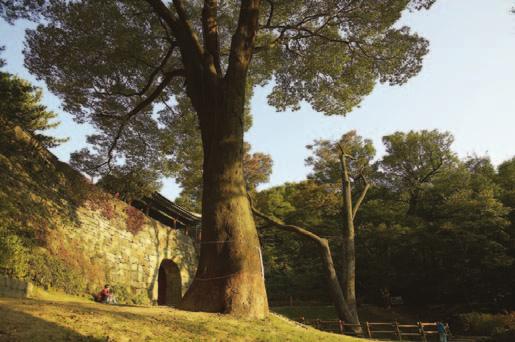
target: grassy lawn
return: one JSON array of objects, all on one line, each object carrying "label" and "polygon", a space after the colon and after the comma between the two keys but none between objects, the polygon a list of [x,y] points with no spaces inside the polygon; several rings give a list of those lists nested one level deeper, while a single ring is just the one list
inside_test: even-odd
[{"label": "grassy lawn", "polygon": [[0,298],[0,341],[343,341],[350,342],[359,340],[349,337],[326,333],[310,328],[303,327],[276,314],[272,314],[268,319],[256,321],[241,320],[223,315],[187,312],[165,307],[153,307],[110,305],[97,304],[83,299],[76,300],[72,297],[64,297],[47,295],[45,299],[24,299]]}]

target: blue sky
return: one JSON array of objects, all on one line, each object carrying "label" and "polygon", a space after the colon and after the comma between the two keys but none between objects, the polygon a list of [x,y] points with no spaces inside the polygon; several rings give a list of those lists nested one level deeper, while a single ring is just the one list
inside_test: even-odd
[{"label": "blue sky", "polygon": [[[455,137],[454,149],[460,156],[489,154],[495,165],[515,155],[515,15],[509,13],[510,8],[515,7],[515,0],[438,0],[431,10],[407,14],[402,21],[430,41],[430,52],[424,60],[424,66],[420,74],[401,87],[377,86],[373,93],[364,100],[360,107],[344,117],[328,117],[313,111],[306,104],[300,111],[279,113],[265,103],[268,89],[256,89],[252,104],[254,124],[246,136],[254,150],[271,154],[274,161],[273,175],[268,186],[304,179],[309,171],[303,163],[307,155],[306,145],[319,138],[335,139],[348,130],[355,129],[361,135],[373,140],[380,156],[383,151],[381,137],[399,130],[437,129],[450,131]],[[44,87],[43,82],[37,82],[23,66],[22,52],[25,29],[29,23],[19,21],[14,27],[0,21],[0,44],[7,46],[3,56],[8,63],[5,69]],[[88,127],[74,123],[70,116],[60,110],[58,98],[45,90],[44,103],[58,114],[62,125],[51,133],[57,136],[68,136],[71,140],[53,151],[62,160],[67,161],[70,153],[82,147],[85,142],[85,135],[92,132]],[[171,198],[175,197],[179,190],[172,180],[166,180],[163,193]]]}]

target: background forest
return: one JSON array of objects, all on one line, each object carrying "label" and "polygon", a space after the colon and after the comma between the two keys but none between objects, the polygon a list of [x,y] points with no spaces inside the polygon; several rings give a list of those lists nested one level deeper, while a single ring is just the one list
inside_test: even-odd
[{"label": "background forest", "polygon": [[[515,201],[515,158],[507,161],[495,168],[487,156],[473,156],[460,160],[452,150],[452,134],[436,131],[395,132],[382,138],[387,152],[381,159],[369,164],[368,177],[373,185],[369,191],[356,218],[357,295],[359,303],[384,303],[388,296],[402,296],[406,304],[466,304],[470,307],[479,304],[498,309],[512,308],[514,304],[513,290],[515,286],[515,237],[513,208]],[[259,192],[256,196],[258,208],[290,224],[301,225],[330,240],[335,264],[341,260],[340,236],[343,224],[340,170],[335,155],[327,152],[328,141],[319,141],[312,147],[314,155],[306,160],[313,168],[307,180],[297,183],[288,183]],[[264,251],[268,293],[271,301],[284,302],[291,296],[298,301],[329,300],[320,259],[312,242],[295,237],[289,233],[261,227],[261,235]],[[375,153],[371,142],[363,139],[351,132],[352,138],[364,147],[370,161]],[[356,179],[356,192],[363,185]]]}]

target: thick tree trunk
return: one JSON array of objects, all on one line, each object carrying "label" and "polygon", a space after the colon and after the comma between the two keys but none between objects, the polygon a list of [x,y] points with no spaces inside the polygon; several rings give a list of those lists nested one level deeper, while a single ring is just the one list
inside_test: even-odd
[{"label": "thick tree trunk", "polygon": [[219,98],[212,98],[211,108],[207,107],[201,108],[200,119],[204,150],[202,214],[202,236],[199,265],[195,279],[184,297],[180,307],[187,310],[227,313],[250,318],[264,318],[268,313],[268,305],[262,270],[260,247],[256,229],[246,191],[242,165],[243,147],[243,103],[241,97],[223,93]]},{"label": "thick tree trunk", "polygon": [[217,20],[217,1],[205,1],[202,13],[202,24],[203,44],[198,37],[182,1],[173,1],[173,12],[162,0],[147,0],[157,14],[167,23],[179,47],[186,80],[186,91],[199,118],[204,153],[202,211],[202,238],[199,264],[196,277],[179,306],[188,310],[229,313],[250,318],[262,318],[268,314],[268,306],[262,271],[260,245],[247,196],[242,167],[243,151],[243,120],[248,70],[252,57],[255,37],[258,27],[260,0],[241,0],[237,26],[232,37],[227,67],[224,76],[221,64]]}]

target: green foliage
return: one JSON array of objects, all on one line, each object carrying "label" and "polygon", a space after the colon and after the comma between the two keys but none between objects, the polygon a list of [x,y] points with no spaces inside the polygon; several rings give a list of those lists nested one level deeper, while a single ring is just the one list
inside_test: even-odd
[{"label": "green foliage", "polygon": [[[0,68],[4,66],[5,66],[6,63],[4,59],[0,58]],[[5,46],[0,46],[0,56],[1,54],[5,49]]]},{"label": "green foliage", "polygon": [[123,285],[117,284],[110,284],[111,293],[113,294],[116,300],[120,304],[142,305],[150,303],[149,302],[148,294],[147,296],[144,292],[138,292],[135,294],[132,293],[130,289]]},{"label": "green foliage", "polygon": [[7,235],[5,231],[0,231],[0,270],[4,273],[12,277],[19,278],[25,278],[28,273],[28,263],[30,254],[27,247],[23,243],[22,239],[16,235]]},{"label": "green foliage", "polygon": [[[384,138],[387,148],[387,154],[371,168],[370,177],[375,186],[371,188],[356,218],[357,285],[359,301],[382,303],[380,291],[386,288],[393,295],[401,295],[408,304],[421,303],[484,303],[495,309],[513,308],[515,264],[512,191],[513,159],[501,164],[497,171],[487,157],[476,157],[459,160],[451,149],[452,136],[437,131],[399,132]],[[264,212],[275,216],[287,222],[309,228],[319,235],[328,237],[335,262],[339,262],[341,219],[341,199],[339,195],[338,174],[339,162],[333,145],[329,142],[316,142],[308,162],[313,168],[312,181],[287,184],[260,192],[256,197],[256,205]],[[261,231],[270,298],[283,301],[293,294],[295,298],[326,300],[324,280],[318,260],[318,252],[313,246],[289,234],[262,227]]]},{"label": "green foliage", "polygon": [[8,73],[0,72],[0,121],[1,125],[18,126],[34,135],[35,138],[46,147],[54,147],[67,140],[65,139],[57,139],[43,134],[40,132],[58,126],[60,122],[50,122],[58,116],[54,113],[47,110],[45,106],[41,104],[42,93],[41,89],[33,86],[28,82]]},{"label": "green foliage", "polygon": [[511,158],[511,159],[504,162],[499,165],[498,170],[498,178],[497,180],[500,186],[506,191],[515,191],[515,157]]},{"label": "green foliage", "polygon": [[51,287],[61,289],[69,293],[78,294],[98,287],[104,272],[92,261],[84,257],[80,246],[65,246],[59,236],[54,236],[60,227],[77,225],[78,221],[76,210],[88,200],[96,190],[82,175],[54,158],[33,141],[33,137],[18,129],[3,126],[0,136],[0,271],[14,277],[31,281],[37,285],[47,288]]},{"label": "green foliage", "polygon": [[45,8],[47,1],[43,0],[2,0],[0,3],[0,17],[8,22],[8,23],[13,24],[14,21],[18,19],[25,19],[34,20],[39,17],[39,12]]},{"label": "green foliage", "polygon": [[342,177],[342,168],[340,158],[342,154],[350,156],[349,165],[349,170],[353,179],[359,179],[360,174],[370,174],[372,170],[371,164],[376,152],[371,140],[369,139],[364,139],[354,131],[346,132],[338,141],[320,140],[316,140],[313,145],[308,145],[307,148],[313,151],[313,155],[306,159],[306,164],[312,167],[312,172],[308,177],[324,183],[337,184],[341,187]]},{"label": "green foliage", "polygon": [[273,163],[270,155],[264,153],[258,152],[250,154],[251,145],[245,142],[244,147],[243,164],[245,180],[249,191],[255,191],[259,184],[267,183],[272,172],[272,167]]},{"label": "green foliage", "polygon": [[380,162],[381,169],[386,174],[385,185],[397,191],[399,198],[409,203],[408,214],[413,214],[417,207],[419,194],[424,188],[431,187],[433,178],[451,167],[456,161],[456,156],[451,150],[451,145],[453,141],[452,135],[447,132],[431,131],[423,130],[421,131],[411,131],[407,133],[399,132],[383,137],[383,141],[386,150],[386,154]]},{"label": "green foliage", "polygon": [[[390,149],[381,162],[387,161],[388,165],[380,176],[379,186],[370,195],[362,210],[362,216],[358,218],[360,229],[357,240],[358,264],[364,265],[359,280],[362,295],[377,299],[378,289],[387,288],[395,295],[402,295],[407,301],[415,303],[456,302],[461,303],[482,302],[501,307],[509,306],[512,294],[511,285],[503,280],[512,267],[514,261],[507,217],[508,210],[497,197],[497,185],[490,180],[495,179],[490,162],[484,159],[457,161],[446,142],[433,145],[432,153],[421,152],[417,158],[394,158]],[[428,150],[422,142],[416,139],[402,147],[404,151],[415,150]],[[436,167],[430,166],[435,155],[446,155],[449,162],[437,162]],[[418,164],[412,164],[416,159]],[[415,168],[411,165],[421,165]]]},{"label": "green foliage", "polygon": [[[314,242],[297,237],[288,232],[279,231],[258,221],[260,237],[262,244],[268,293],[269,299],[273,302],[283,302],[292,296],[297,300],[301,299],[309,300],[315,298],[322,300],[329,300],[325,284],[325,277],[321,260]],[[334,227],[338,225],[339,208],[340,198],[328,186],[315,183],[313,180],[299,183],[290,183],[259,192],[256,197],[256,206],[265,213],[278,217],[291,224],[298,224],[311,229],[316,233],[322,236],[334,235]]]},{"label": "green foliage", "polygon": [[[364,177],[368,177],[373,172],[373,168],[370,164],[375,152],[372,142],[357,135],[354,130],[345,134],[337,141],[319,140],[307,147],[314,153],[305,160],[313,169],[308,181],[276,187],[259,193],[257,197],[257,205],[263,212],[275,216],[288,223],[306,227],[318,235],[330,239],[333,257],[337,267],[341,269],[341,251],[342,231],[344,219],[342,212],[342,166],[340,158],[344,153],[348,157],[353,188],[357,193],[364,185]],[[268,273],[266,278],[270,298],[284,301],[289,296],[293,296],[297,299],[309,299],[317,295],[322,299],[327,299],[325,288],[325,276],[317,248],[313,242],[304,240],[287,232],[278,232],[271,226],[261,233]]]},{"label": "green foliage", "polygon": [[130,290],[125,286],[123,285],[114,284],[110,284],[110,288],[118,303],[123,304],[130,304],[131,302],[130,298],[131,298]]},{"label": "green foliage", "polygon": [[83,294],[99,285],[86,276],[84,269],[72,267],[64,260],[58,256],[50,254],[48,250],[37,246],[29,239],[16,235],[5,235],[5,231],[0,228],[0,271],[3,273],[15,278],[27,280],[46,289],[51,288],[59,289],[71,294]]},{"label": "green foliage", "polygon": [[[258,41],[272,42],[280,35],[286,36],[276,44],[268,47],[264,57],[257,54],[256,59],[264,59],[263,63],[269,69],[268,74],[274,76],[274,87],[268,101],[280,110],[288,108],[298,109],[300,101],[305,100],[311,104],[316,111],[339,115],[345,114],[361,102],[362,98],[371,92],[377,80],[391,84],[402,84],[420,70],[422,57],[427,53],[428,42],[410,31],[408,27],[394,28],[393,26],[410,1],[399,1],[373,2],[349,8],[345,1],[274,1],[273,16],[261,31]],[[267,13],[271,10],[266,8],[263,12]],[[265,13],[262,20],[267,21]],[[384,57],[377,63],[379,56]]]},{"label": "green foliage", "polygon": [[102,177],[96,184],[106,191],[125,201],[130,203],[132,200],[144,198],[159,190],[162,185],[155,173],[147,169],[139,168],[129,169],[131,168],[117,168],[109,174]]},{"label": "green foliage", "polygon": [[498,333],[510,324],[510,319],[509,315],[497,314],[492,314],[476,312],[471,312],[469,313],[459,314],[456,318],[456,328],[458,329],[467,335],[480,336],[491,336]]},{"label": "green foliage", "polygon": [[515,234],[515,208],[515,187],[515,157],[500,164],[498,168],[498,173],[496,177],[496,183],[499,185],[501,194],[500,195],[501,200],[506,207],[512,208],[509,216],[510,218],[512,229],[512,234]]},{"label": "green foliage", "polygon": [[511,342],[515,340],[515,328],[506,329],[504,328],[499,328],[495,329],[491,337],[488,341],[493,342]]},{"label": "green foliage", "polygon": [[89,280],[85,276],[81,269],[74,268],[67,264],[66,261],[56,256],[49,254],[48,251],[42,248],[36,249],[31,247],[31,256],[28,265],[29,272],[25,279],[29,280],[36,284],[46,289],[50,288],[59,289],[70,294],[84,294],[96,286],[88,286]]},{"label": "green foliage", "polygon": [[[391,0],[352,6],[344,1],[274,1],[273,16],[269,18],[271,4],[264,1],[260,13],[260,26],[256,45],[260,47],[255,54],[250,78],[252,86],[268,82],[274,75],[276,84],[270,98],[271,102],[279,108],[296,107],[301,100],[308,100],[318,111],[334,114],[344,114],[360,102],[362,97],[371,91],[376,80],[393,84],[402,84],[420,70],[422,57],[427,53],[427,41],[410,32],[408,27],[394,27],[405,8],[417,9],[428,8],[435,0]],[[52,91],[62,94],[68,110],[84,119],[94,112],[109,115],[121,107],[130,109],[155,66],[166,53],[173,35],[159,20],[148,4],[135,1],[111,1],[84,0],[76,2],[54,2],[45,13],[46,24],[29,33],[26,60],[31,71],[44,78]],[[229,51],[235,22],[239,14],[240,4],[230,2],[218,7],[220,51]],[[185,6],[193,24],[192,28],[199,34],[202,3],[188,2]],[[164,100],[171,95],[185,95],[180,80],[174,80],[164,95]],[[167,61],[168,70],[182,67],[180,55],[174,49]],[[92,117],[102,127],[110,124],[103,119]],[[227,66],[227,55],[222,55],[222,65]],[[62,72],[51,72],[56,68]]]},{"label": "green foliage", "polygon": [[[180,47],[181,41],[147,2],[128,0],[109,1],[84,0],[80,1],[52,1],[44,13],[44,21],[34,30],[28,30],[25,62],[31,72],[45,81],[51,91],[62,99],[64,108],[80,122],[90,122],[98,131],[87,139],[94,148],[77,152],[72,159],[78,168],[94,176],[110,174],[114,164],[126,174],[136,170],[144,170],[150,185],[161,176],[176,178],[184,190],[179,200],[181,204],[196,210],[200,209],[200,203],[203,156],[197,114],[190,100],[204,96],[203,91],[185,91],[196,81],[177,76],[166,82],[153,101],[134,112],[140,102],[159,87],[171,71],[188,69],[194,61],[186,56],[192,48]],[[396,25],[404,10],[428,9],[435,0],[392,0],[354,4],[341,0],[261,1],[255,47],[249,73],[243,81],[245,99],[243,124],[246,131],[251,123],[249,103],[254,88],[273,80],[274,85],[268,101],[278,109],[298,109],[301,102],[306,101],[319,111],[329,114],[344,115],[360,103],[373,89],[377,81],[394,85],[403,84],[420,70],[423,56],[428,52],[428,42],[406,28]],[[220,72],[225,74],[229,68],[228,57],[241,3],[232,1],[220,3],[217,9],[218,47],[220,63]],[[267,180],[272,161],[265,154],[254,154],[246,162],[249,188]],[[189,25],[197,37],[202,37],[202,2],[183,2]]]},{"label": "green foliage", "polygon": [[143,292],[139,292],[134,295],[133,295],[131,299],[130,304],[138,305],[142,305],[149,304],[150,301],[148,295]]},{"label": "green foliage", "polygon": [[8,233],[25,237],[39,244],[44,243],[46,238],[45,231],[54,229],[60,225],[73,224],[77,222],[76,208],[86,200],[92,188],[81,174],[55,159],[52,155],[42,150],[40,144],[34,142],[33,136],[29,135],[20,129],[2,126],[0,137],[0,228]]}]

